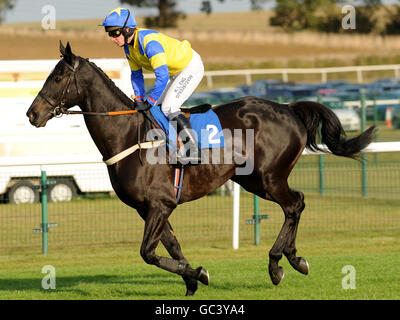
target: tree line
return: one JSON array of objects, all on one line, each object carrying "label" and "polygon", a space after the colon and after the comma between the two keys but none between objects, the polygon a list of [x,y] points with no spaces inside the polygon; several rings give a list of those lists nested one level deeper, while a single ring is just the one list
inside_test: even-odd
[{"label": "tree line", "polygon": [[[140,7],[157,8],[159,13],[157,16],[145,18],[145,26],[149,28],[152,27],[162,27],[160,28],[176,27],[179,19],[185,18],[185,14],[177,9],[177,1],[173,0],[120,0],[120,4],[128,4],[134,6]],[[211,14],[213,10],[212,7],[212,0],[201,0],[200,11],[206,14]],[[262,8],[262,4],[272,0],[243,0],[245,1],[249,1],[251,6],[251,10],[258,10]],[[213,0],[222,3],[226,0]],[[244,1],[242,0],[234,0],[237,1]]]},{"label": "tree line", "polygon": [[[356,33],[367,34],[371,33],[387,35],[400,34],[400,0],[394,1],[392,5],[383,5],[382,0],[264,0],[234,0],[237,1],[249,1],[252,10],[257,10],[262,9],[262,5],[267,2],[275,2],[274,14],[267,23],[273,26],[280,27],[287,32],[293,32],[307,30],[334,33]],[[177,9],[178,0],[120,0],[121,5],[127,4],[138,7],[158,8],[158,15],[145,18],[144,26],[149,28],[160,27],[158,28],[176,27],[179,20],[185,18],[185,14]],[[354,22],[355,28],[349,29],[343,28],[343,19],[345,18],[342,8],[346,5],[350,5],[354,7],[354,17],[350,17]],[[212,4],[217,1],[221,3],[228,2],[225,0],[202,0],[199,9],[206,14],[211,14],[213,10]],[[13,7],[17,0],[0,0],[0,23],[3,20],[5,12]]]},{"label": "tree line", "polygon": [[[400,5],[396,3],[390,6],[384,5],[381,0],[362,0],[356,1],[334,0],[276,0],[277,4],[274,15],[270,20],[270,24],[274,26],[279,26],[289,32],[303,30],[312,30],[333,33],[348,33],[350,32],[364,34],[374,33],[383,35],[400,34]],[[354,21],[355,29],[347,29],[343,28],[342,22],[346,15],[351,13],[343,13],[342,8],[349,5],[354,8]]]},{"label": "tree line", "polygon": [[[267,23],[273,26],[277,26],[288,32],[292,32],[306,30],[334,33],[359,33],[363,34],[374,33],[378,33],[386,35],[395,34],[400,34],[400,1],[389,6],[384,6],[381,0],[275,0],[276,4],[274,14]],[[176,9],[178,0],[120,0],[120,2],[140,7],[154,7],[159,9],[159,15],[154,17],[147,17],[145,21],[145,27],[176,27],[178,19],[186,17],[184,14]],[[344,29],[342,23],[344,16],[342,12],[343,5],[352,5],[355,9],[354,14],[355,25],[355,29]],[[207,14],[212,13],[212,0],[206,0],[201,2],[200,10]],[[262,4],[271,0],[235,0],[238,1],[249,1],[251,5],[252,10],[258,10],[262,8]],[[226,0],[214,0],[222,3]]]}]

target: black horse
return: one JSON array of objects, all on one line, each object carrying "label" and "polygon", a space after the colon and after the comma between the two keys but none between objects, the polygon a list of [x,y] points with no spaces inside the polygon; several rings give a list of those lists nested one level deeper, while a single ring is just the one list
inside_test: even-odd
[{"label": "black horse", "polygon": [[[278,285],[284,274],[278,263],[283,253],[295,270],[307,275],[310,267],[304,258],[296,256],[295,242],[300,216],[305,206],[303,193],[290,188],[287,181],[289,175],[304,149],[319,150],[316,137],[320,126],[322,141],[333,155],[355,158],[373,139],[374,126],[355,138],[347,139],[338,118],[330,109],[318,103],[305,101],[288,104],[282,104],[254,97],[244,97],[213,108],[225,130],[254,130],[254,149],[252,154],[246,154],[246,142],[243,141],[243,154],[247,161],[251,161],[254,169],[248,175],[238,175],[236,169],[241,165],[231,161],[217,164],[209,163],[185,167],[181,196],[178,204],[173,186],[175,166],[168,164],[150,164],[145,157],[146,150],[140,149],[108,167],[111,183],[118,197],[126,204],[136,209],[145,222],[144,234],[140,252],[145,262],[182,276],[186,284],[187,295],[193,295],[197,289],[197,280],[207,285],[209,281],[209,274],[203,267],[192,268],[183,255],[168,218],[177,205],[203,197],[230,179],[238,183],[246,190],[280,205],[285,215],[284,223],[276,241],[269,252],[269,273],[273,284]],[[114,117],[100,116],[108,112],[134,109],[134,102],[121,92],[103,71],[87,59],[73,55],[69,42],[65,48],[60,42],[62,58],[51,73],[27,112],[31,124],[37,127],[44,127],[48,120],[76,105],[81,108],[88,129],[97,147],[105,159],[109,159],[145,139],[148,120],[142,113]],[[160,240],[172,258],[158,256],[155,252]],[[225,142],[225,149],[234,142],[228,137]]]}]

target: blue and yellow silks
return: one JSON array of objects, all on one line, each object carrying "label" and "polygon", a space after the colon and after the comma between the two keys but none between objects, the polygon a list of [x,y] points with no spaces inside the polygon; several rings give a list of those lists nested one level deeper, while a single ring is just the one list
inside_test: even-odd
[{"label": "blue and yellow silks", "polygon": [[137,100],[145,100],[145,88],[142,69],[152,71],[156,74],[156,79],[154,87],[147,99],[150,104],[154,105],[165,89],[170,77],[175,75],[181,71],[188,65],[191,60],[193,55],[193,51],[189,42],[185,40],[180,41],[153,30],[143,29],[136,28],[134,35],[133,45],[128,43],[123,47],[131,69],[131,76],[132,84]]}]

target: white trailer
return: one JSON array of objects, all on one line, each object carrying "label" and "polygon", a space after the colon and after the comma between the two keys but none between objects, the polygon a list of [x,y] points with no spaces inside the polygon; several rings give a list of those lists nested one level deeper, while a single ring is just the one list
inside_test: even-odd
[{"label": "white trailer", "polygon": [[106,166],[102,161],[102,157],[90,136],[87,130],[82,116],[69,116],[49,121],[45,128],[36,128],[31,126],[25,114],[34,98],[1,98],[0,103],[0,193],[2,198],[15,203],[35,202],[40,200],[38,190],[33,187],[39,184],[41,171],[45,170],[49,180],[54,180],[48,191],[50,201],[67,201],[77,194],[95,192],[112,192],[112,187],[108,175]]},{"label": "white trailer", "polygon": [[[29,81],[0,81],[0,198],[19,203],[39,201],[38,191],[33,187],[39,184],[41,170],[46,170],[48,179],[57,182],[49,187],[49,201],[70,200],[76,193],[102,192],[111,192],[112,188],[108,177],[106,165],[102,161],[101,157],[86,128],[82,116],[71,116],[49,121],[45,128],[38,129],[31,126],[25,114],[37,93],[44,84],[44,79]],[[12,73],[18,75],[22,73],[49,73],[60,60],[23,60],[7,61],[0,61],[0,73]],[[118,71],[120,77],[113,80],[129,97],[133,92],[130,81],[130,68],[126,59],[90,59],[105,71]]]}]

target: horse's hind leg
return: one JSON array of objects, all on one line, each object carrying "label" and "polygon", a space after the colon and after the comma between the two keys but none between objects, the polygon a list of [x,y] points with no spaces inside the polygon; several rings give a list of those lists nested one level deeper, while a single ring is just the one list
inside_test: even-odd
[{"label": "horse's hind leg", "polygon": [[[290,189],[285,179],[275,181],[274,185],[268,188],[268,192],[273,200],[282,206],[285,216],[285,220],[277,239],[269,253],[269,272],[272,282],[276,285],[280,283],[284,275],[283,268],[278,265],[283,253],[288,257],[289,261],[294,268],[305,274],[308,272],[308,265],[304,258],[296,258],[295,254],[296,252],[295,243],[296,233],[301,213],[305,206],[302,193]],[[305,267],[307,264],[307,272],[305,272]]]},{"label": "horse's hind leg", "polygon": [[293,215],[293,222],[289,228],[289,234],[287,240],[286,245],[283,251],[284,254],[293,268],[303,274],[307,275],[309,271],[309,267],[308,263],[304,258],[300,257],[296,257],[297,250],[295,244],[297,233],[298,226],[301,214],[304,209],[305,205],[304,200],[304,195],[302,192],[291,190],[292,192],[297,194],[300,199],[300,205],[297,213]]},{"label": "horse's hind leg", "polygon": [[[188,262],[182,253],[181,248],[178,242],[171,226],[169,222],[167,221],[162,235],[161,240],[164,246],[170,255],[174,260],[178,260],[181,263],[186,265],[186,264],[190,266]],[[186,296],[192,296],[197,290],[198,286],[197,279],[192,277],[182,276],[182,277],[185,282],[187,290]]]}]

